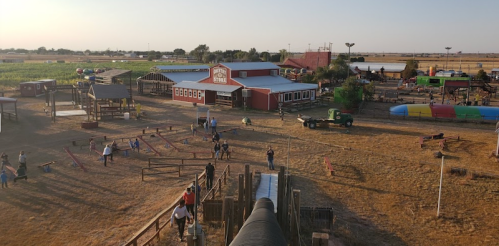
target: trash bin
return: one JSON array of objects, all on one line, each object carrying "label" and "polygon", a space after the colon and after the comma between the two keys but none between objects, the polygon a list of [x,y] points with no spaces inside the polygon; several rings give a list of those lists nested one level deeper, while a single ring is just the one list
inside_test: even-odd
[{"label": "trash bin", "polygon": [[125,120],[129,120],[130,118],[130,113],[126,112],[125,114],[124,112],[124,118]]}]

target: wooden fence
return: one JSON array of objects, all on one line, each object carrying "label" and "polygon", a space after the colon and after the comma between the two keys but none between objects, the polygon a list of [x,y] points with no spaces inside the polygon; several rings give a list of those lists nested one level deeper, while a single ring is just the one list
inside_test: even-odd
[{"label": "wooden fence", "polygon": [[[125,246],[130,246],[147,245],[151,243],[155,240],[159,240],[162,229],[170,223],[170,216],[173,209],[177,206],[179,202],[182,198],[180,195],[170,206],[159,213],[137,232],[133,236],[130,240],[128,240]],[[227,173],[230,177],[230,167],[228,164],[217,182],[220,183],[222,178],[226,180]],[[198,178],[198,180],[205,179],[206,175],[205,170]],[[217,188],[217,192],[221,192],[221,187]],[[213,189],[207,194],[210,194],[210,192],[214,192],[215,189]]]}]

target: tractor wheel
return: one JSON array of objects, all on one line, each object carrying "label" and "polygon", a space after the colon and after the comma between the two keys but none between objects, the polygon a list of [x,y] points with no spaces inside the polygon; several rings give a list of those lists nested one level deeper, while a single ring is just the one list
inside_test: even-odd
[{"label": "tractor wheel", "polygon": [[351,127],[353,122],[352,120],[347,120],[345,123],[345,127]]},{"label": "tractor wheel", "polygon": [[315,129],[317,125],[318,124],[314,121],[313,121],[309,123],[309,128],[311,129]]}]

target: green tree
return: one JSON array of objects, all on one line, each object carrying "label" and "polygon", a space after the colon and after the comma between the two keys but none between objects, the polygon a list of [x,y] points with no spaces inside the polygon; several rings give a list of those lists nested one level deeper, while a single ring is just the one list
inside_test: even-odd
[{"label": "green tree", "polygon": [[186,52],[186,51],[180,48],[176,48],[175,50],[174,48],[173,54],[177,56],[177,57],[180,56],[185,56]]},{"label": "green tree", "polygon": [[372,101],[374,97],[375,87],[374,82],[370,82],[369,84],[364,86],[364,90],[363,92],[364,96],[364,100],[367,101]]},{"label": "green tree", "polygon": [[214,62],[216,58],[216,55],[214,53],[210,52],[206,52],[203,57],[203,62],[206,63]]},{"label": "green tree", "polygon": [[318,82],[316,76],[309,74],[305,74],[302,78],[302,83],[317,84],[318,84]]},{"label": "green tree", "polygon": [[46,48],[42,46],[43,47],[39,47],[37,51],[37,54],[46,54],[47,53],[47,49]]},{"label": "green tree", "polygon": [[270,53],[266,51],[260,53],[260,57],[262,61],[266,62],[270,61]]},{"label": "green tree", "polygon": [[315,74],[317,82],[318,81],[327,80],[328,83],[331,83],[334,73],[334,70],[333,70],[326,66],[327,67],[318,67]]},{"label": "green tree", "polygon": [[289,55],[287,50],[283,49],[281,49],[280,51],[279,49],[280,57],[280,62],[284,62],[285,59],[288,58],[288,54]]},{"label": "green tree", "polygon": [[362,88],[360,84],[357,81],[355,77],[350,77],[346,79],[346,80],[342,85],[342,89],[339,94],[344,99],[342,104],[345,109],[349,110],[355,108],[360,103],[362,99],[360,98],[359,97],[359,92]]},{"label": "green tree", "polygon": [[411,78],[415,76],[417,76],[417,70],[419,66],[419,61],[412,59],[406,61],[406,66],[401,75],[402,75],[403,78]]},{"label": "green tree", "polygon": [[203,58],[205,53],[208,52],[209,52],[209,47],[205,44],[201,44],[203,45],[200,45],[190,52],[190,55],[196,57],[198,61],[200,61],[201,62]]},{"label": "green tree", "polygon": [[488,80],[489,78],[485,71],[482,69],[480,70],[479,70],[476,76],[476,79],[481,80]]},{"label": "green tree", "polygon": [[349,69],[348,64],[347,64],[345,59],[343,59],[347,57],[341,56],[338,56],[330,66],[331,66],[331,70],[333,71],[333,77],[335,81],[342,80],[347,78],[348,70]]}]

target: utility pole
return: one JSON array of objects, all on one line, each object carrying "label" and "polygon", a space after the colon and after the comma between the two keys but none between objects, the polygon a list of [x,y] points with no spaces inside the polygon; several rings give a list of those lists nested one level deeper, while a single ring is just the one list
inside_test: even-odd
[{"label": "utility pole", "polygon": [[345,43],[345,44],[348,48],[349,49],[348,58],[348,65],[347,76],[347,80],[349,76],[350,66],[350,48],[356,44],[354,43]]},{"label": "utility pole", "polygon": [[453,48],[451,47],[446,47],[444,48],[448,51],[447,52],[446,67],[445,70],[448,70],[448,64],[449,50]]}]

